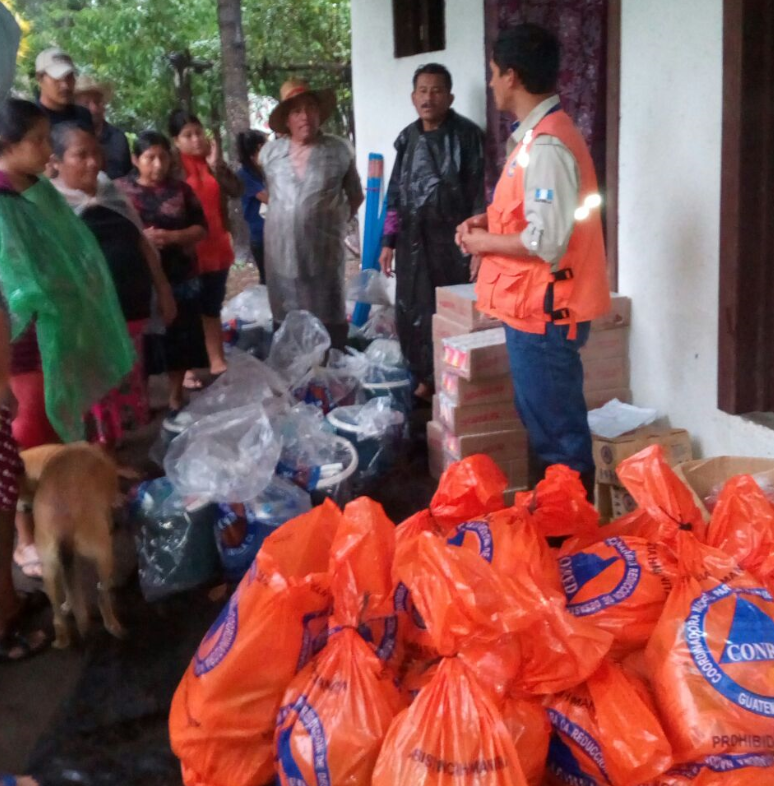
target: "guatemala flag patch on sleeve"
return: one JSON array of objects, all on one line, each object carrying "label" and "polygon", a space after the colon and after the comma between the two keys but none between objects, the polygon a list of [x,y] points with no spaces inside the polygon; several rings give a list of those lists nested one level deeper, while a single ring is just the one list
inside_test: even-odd
[{"label": "guatemala flag patch on sleeve", "polygon": [[553,189],[536,189],[535,196],[535,200],[538,202],[548,203],[552,203],[554,199],[554,193]]}]

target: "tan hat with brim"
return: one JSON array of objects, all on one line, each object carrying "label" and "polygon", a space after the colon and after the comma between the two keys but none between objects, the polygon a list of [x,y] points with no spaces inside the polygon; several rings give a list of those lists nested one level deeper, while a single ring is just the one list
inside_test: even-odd
[{"label": "tan hat with brim", "polygon": [[303,96],[313,96],[318,102],[320,109],[320,123],[324,123],[333,113],[336,107],[336,95],[333,89],[312,90],[306,82],[297,78],[292,78],[283,84],[280,90],[280,103],[272,112],[269,118],[269,126],[275,132],[281,134],[288,134],[287,117],[290,109],[297,100]]},{"label": "tan hat with brim", "polygon": [[105,102],[109,102],[113,95],[113,88],[111,84],[106,82],[99,82],[91,76],[87,74],[81,74],[77,79],[74,92],[76,96],[91,93],[97,93],[101,94]]}]

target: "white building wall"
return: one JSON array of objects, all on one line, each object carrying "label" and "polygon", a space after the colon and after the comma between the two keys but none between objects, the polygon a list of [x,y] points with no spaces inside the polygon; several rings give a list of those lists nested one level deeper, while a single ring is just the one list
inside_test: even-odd
[{"label": "white building wall", "polygon": [[394,160],[394,140],[402,129],[417,117],[410,99],[413,73],[419,65],[430,62],[441,62],[451,71],[454,84],[455,110],[484,127],[486,118],[486,74],[484,35],[484,0],[446,0],[446,50],[397,59],[394,55],[392,0],[352,0],[352,49],[353,89],[358,165],[361,176],[365,182],[369,153],[381,153],[385,158],[385,179],[389,178]]},{"label": "white building wall", "polygon": [[719,230],[722,122],[722,0],[623,0],[620,177],[620,290],[633,298],[632,369],[635,403],[658,407],[676,426],[689,428],[703,456],[723,454],[774,456],[774,431],[720,411],[716,406],[719,267]]}]

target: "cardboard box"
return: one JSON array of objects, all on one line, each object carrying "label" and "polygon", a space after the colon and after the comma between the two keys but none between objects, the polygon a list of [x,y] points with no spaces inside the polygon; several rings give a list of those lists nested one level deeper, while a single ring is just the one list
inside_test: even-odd
[{"label": "cardboard box", "polygon": [[619,328],[592,332],[587,343],[581,350],[580,354],[584,361],[608,358],[621,358],[628,357],[629,328]]},{"label": "cardboard box", "polygon": [[612,304],[610,312],[606,315],[593,321],[591,327],[592,331],[605,330],[616,328],[629,326],[631,323],[631,299],[613,292],[611,295]]},{"label": "cardboard box", "polygon": [[[455,373],[471,381],[509,374],[508,356],[505,341],[505,333],[502,327],[449,338],[443,340],[444,352],[443,359],[445,370]],[[623,385],[608,385],[608,387],[625,386]]]},{"label": "cardboard box", "polygon": [[525,484],[525,486],[509,488],[505,490],[503,495],[504,499],[504,503],[506,508],[513,506],[515,499],[515,495],[520,492],[526,491],[528,488]]},{"label": "cardboard box", "polygon": [[616,358],[590,358],[584,359],[584,391],[591,392],[615,388],[629,388],[629,362],[627,357],[618,357]]},{"label": "cardboard box", "polygon": [[448,431],[457,436],[471,434],[481,434],[491,432],[516,429],[521,423],[516,412],[513,401],[507,401],[489,404],[460,407],[456,406],[443,395],[439,395],[440,409],[440,421]]},{"label": "cardboard box", "polygon": [[427,425],[427,436],[429,475],[436,480],[440,479],[444,466],[443,436],[444,430],[441,424],[435,421],[430,421]]},{"label": "cardboard box", "polygon": [[512,401],[514,397],[513,383],[509,375],[487,378],[474,382],[465,379],[453,373],[444,370],[439,391],[453,403],[457,406],[467,406],[477,404],[496,403],[504,401]]},{"label": "cardboard box", "polygon": [[710,517],[705,501],[712,492],[721,488],[730,478],[742,474],[756,475],[774,484],[774,459],[768,458],[744,457],[717,457],[708,459],[684,462],[674,470],[692,491],[696,504],[706,518]]},{"label": "cardboard box", "polygon": [[620,486],[605,484],[597,484],[596,489],[596,506],[600,515],[600,521],[603,523],[608,523],[625,515],[631,512],[637,508],[636,502],[626,489]]},{"label": "cardboard box", "polygon": [[516,459],[526,459],[528,452],[527,432],[519,423],[514,429],[464,435],[458,436],[444,430],[443,441],[444,451],[458,460],[477,454],[484,454],[489,456],[498,463]]},{"label": "cardboard box", "polygon": [[617,399],[624,403],[633,403],[632,391],[628,388],[615,388],[606,390],[592,391],[586,391],[585,396],[588,410],[600,408],[610,401]]},{"label": "cardboard box", "polygon": [[436,423],[440,423],[441,419],[440,414],[440,405],[439,394],[437,393],[432,396],[432,420],[436,422]]},{"label": "cardboard box", "polygon": [[693,459],[690,434],[684,429],[661,429],[650,427],[645,427],[613,439],[607,439],[593,435],[593,453],[596,470],[596,478],[598,483],[618,486],[622,485],[616,471],[617,466],[623,461],[651,445],[660,444],[664,449],[666,460],[673,466]]},{"label": "cardboard box", "polygon": [[432,318],[432,336],[434,347],[442,353],[442,343],[443,339],[468,334],[472,331],[462,323],[456,322],[449,318],[436,313]]},{"label": "cardboard box", "polygon": [[500,325],[500,322],[478,311],[476,307],[476,300],[475,283],[436,288],[436,310],[437,314],[467,326],[467,332],[489,329]]}]

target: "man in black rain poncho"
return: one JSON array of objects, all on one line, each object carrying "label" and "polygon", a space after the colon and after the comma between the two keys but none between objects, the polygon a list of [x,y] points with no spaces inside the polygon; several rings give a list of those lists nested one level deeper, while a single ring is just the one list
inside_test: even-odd
[{"label": "man in black rain poncho", "polygon": [[403,352],[418,384],[415,395],[428,399],[433,391],[432,317],[435,310],[435,287],[467,283],[470,279],[470,261],[456,246],[454,240],[457,222],[486,210],[484,190],[484,134],[476,124],[453,111],[452,79],[448,70],[440,64],[429,64],[419,68],[414,75],[412,101],[420,118],[402,130],[395,143],[397,154],[387,194],[387,217],[383,236],[380,263],[383,271],[391,276],[395,256],[397,327]]}]

